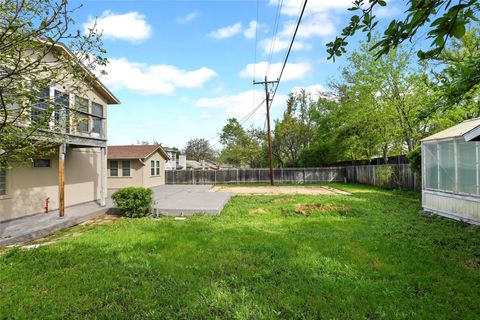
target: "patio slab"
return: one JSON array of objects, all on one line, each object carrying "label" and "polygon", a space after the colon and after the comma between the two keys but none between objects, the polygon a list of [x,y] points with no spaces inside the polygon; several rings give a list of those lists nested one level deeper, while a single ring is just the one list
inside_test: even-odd
[{"label": "patio slab", "polygon": [[151,189],[154,191],[155,208],[158,214],[169,216],[187,216],[195,214],[215,215],[220,213],[225,205],[229,200],[232,194],[229,192],[209,192],[212,186],[206,185],[162,185]]},{"label": "patio slab", "polygon": [[65,214],[63,218],[59,218],[58,210],[53,210],[48,213],[40,213],[7,221],[0,222],[0,247],[2,247],[34,240],[44,237],[56,231],[76,225],[95,217],[103,214],[109,210],[111,206],[111,201],[107,201],[107,206],[102,207],[96,202],[92,202],[71,206],[65,208]]}]

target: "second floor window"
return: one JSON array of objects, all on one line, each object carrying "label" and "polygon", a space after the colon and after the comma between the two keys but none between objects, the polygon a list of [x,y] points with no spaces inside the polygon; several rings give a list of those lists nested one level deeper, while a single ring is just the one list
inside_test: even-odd
[{"label": "second floor window", "polygon": [[69,94],[58,90],[54,90],[55,112],[55,126],[58,128],[64,128],[66,132],[70,132],[70,123]]},{"label": "second floor window", "polygon": [[103,119],[97,118],[93,118],[92,121],[92,132],[102,135],[103,133]]},{"label": "second floor window", "polygon": [[43,128],[47,128],[49,124],[50,116],[48,110],[49,106],[50,90],[49,88],[45,88],[40,91],[38,101],[35,105],[32,106],[31,114],[31,118],[32,124]]}]

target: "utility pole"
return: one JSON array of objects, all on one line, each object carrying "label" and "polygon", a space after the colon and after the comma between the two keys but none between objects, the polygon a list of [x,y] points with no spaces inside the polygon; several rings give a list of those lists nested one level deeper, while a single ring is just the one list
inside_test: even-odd
[{"label": "utility pole", "polygon": [[267,128],[267,132],[269,153],[269,159],[270,179],[270,183],[272,186],[276,183],[274,181],[273,164],[272,145],[271,136],[270,115],[270,93],[268,89],[268,85],[272,83],[276,83],[280,82],[278,80],[272,81],[267,81],[267,77],[265,75],[265,81],[259,82],[255,82],[254,80],[254,84],[264,84],[265,88],[266,100],[265,98],[266,104]]}]

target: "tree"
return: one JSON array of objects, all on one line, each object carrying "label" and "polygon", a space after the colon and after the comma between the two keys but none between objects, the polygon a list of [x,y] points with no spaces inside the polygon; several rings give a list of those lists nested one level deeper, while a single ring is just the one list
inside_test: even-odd
[{"label": "tree", "polygon": [[303,150],[311,144],[315,135],[316,127],[312,117],[315,111],[316,106],[309,93],[303,89],[298,93],[290,93],[287,102],[287,108],[283,115],[282,119],[275,121],[274,137],[272,147],[273,155],[280,166],[297,167],[299,164],[300,156]]},{"label": "tree", "polygon": [[238,166],[249,166],[253,168],[265,165],[265,158],[263,157],[265,149],[263,147],[266,136],[263,131],[252,128],[246,131],[234,117],[227,120],[227,124],[223,128],[220,137],[220,141],[224,147],[221,152],[220,159],[223,163],[232,164]]},{"label": "tree", "polygon": [[[58,1],[52,0],[5,0],[0,2],[0,134],[0,165],[7,165],[11,162],[24,162],[33,157],[50,152],[52,145],[64,142],[66,138],[65,132],[69,125],[66,121],[74,111],[63,108],[67,101],[67,95],[54,99],[50,98],[47,88],[53,85],[58,86],[68,84],[68,92],[80,95],[96,82],[93,72],[101,73],[100,68],[106,64],[100,35],[93,29],[87,34],[83,34],[78,30],[72,30],[74,22],[70,15],[78,8],[71,9],[67,4],[67,0]],[[64,42],[70,49],[65,49]]]},{"label": "tree", "polygon": [[[476,15],[480,8],[477,0],[416,0],[407,2],[406,15],[403,19],[393,19],[384,32],[382,38],[375,41],[372,50],[376,50],[376,58],[386,54],[408,40],[412,40],[423,27],[427,28],[426,38],[432,40],[430,49],[425,52],[421,49],[416,52],[421,59],[437,57],[444,49],[450,38],[460,39],[465,35],[466,27],[470,23],[479,21]],[[379,25],[375,13],[377,8],[387,6],[387,1],[383,0],[359,0],[355,0],[352,7],[347,10],[355,13],[351,17],[349,24],[342,30],[342,34],[333,41],[327,44],[329,56],[332,59],[345,53],[349,38],[353,37],[357,31],[365,32],[369,43],[374,30]]]},{"label": "tree", "polygon": [[197,161],[206,160],[213,160],[217,159],[215,150],[211,147],[209,141],[205,139],[201,138],[195,138],[188,141],[184,149],[184,152],[187,158],[188,159],[192,159]]}]

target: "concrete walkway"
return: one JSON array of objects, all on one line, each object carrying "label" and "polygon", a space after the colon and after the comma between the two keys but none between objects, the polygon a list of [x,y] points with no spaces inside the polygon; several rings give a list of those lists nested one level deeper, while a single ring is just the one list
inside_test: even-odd
[{"label": "concrete walkway", "polygon": [[232,194],[228,192],[209,192],[212,186],[208,185],[162,185],[151,189],[154,191],[155,208],[158,214],[170,216],[187,216],[197,214],[215,215],[221,212],[226,203],[228,202]]},{"label": "concrete walkway", "polygon": [[58,210],[52,210],[47,214],[41,213],[4,222],[0,222],[0,247],[33,240],[46,236],[56,231],[76,225],[97,216],[104,214],[111,206],[111,201],[107,201],[107,206],[103,207],[95,202],[90,202],[65,208],[65,214],[63,218],[59,218]]},{"label": "concrete walkway", "polygon": [[[112,201],[109,196],[105,207],[102,207],[95,202],[86,203],[65,208],[65,215],[62,219],[58,217],[58,210],[52,210],[47,214],[41,213],[4,222],[0,222],[0,247],[29,241],[44,237],[56,231],[76,225],[95,217],[103,214],[112,208]],[[220,213],[224,206],[230,198],[231,193],[225,192],[209,192],[211,186],[199,185],[164,185],[153,188],[155,204],[154,207],[157,214],[172,216],[186,216],[199,213],[200,214],[214,215]]]}]

